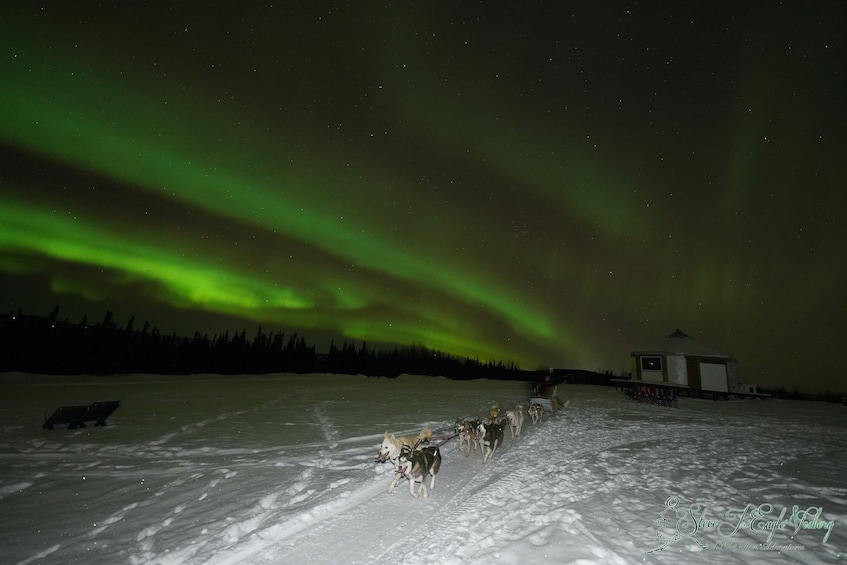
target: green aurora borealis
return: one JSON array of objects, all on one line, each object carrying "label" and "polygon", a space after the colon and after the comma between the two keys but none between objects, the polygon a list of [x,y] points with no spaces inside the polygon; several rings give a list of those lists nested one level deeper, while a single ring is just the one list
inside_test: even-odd
[{"label": "green aurora borealis", "polygon": [[839,345],[847,336],[843,299],[847,269],[845,228],[845,6],[835,1],[802,8],[733,3],[725,11],[695,7],[654,10],[643,4],[501,8],[461,4],[369,8],[315,3],[289,8],[239,3],[118,6],[9,3],[0,8],[0,195],[0,306],[45,315],[58,303],[61,317],[97,319],[108,308],[120,319],[148,319],[166,333],[272,330],[297,331],[309,340],[423,345],[460,356],[516,361],[528,369],[543,366],[627,370],[629,350],[650,344],[677,328],[739,359],[743,378],[759,384],[847,390],[837,379]]}]

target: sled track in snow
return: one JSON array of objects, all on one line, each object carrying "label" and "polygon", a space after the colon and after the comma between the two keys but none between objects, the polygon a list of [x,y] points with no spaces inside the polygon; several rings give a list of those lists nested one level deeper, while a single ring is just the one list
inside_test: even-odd
[{"label": "sled track in snow", "polygon": [[[296,515],[282,523],[269,526],[253,537],[252,548],[237,552],[238,559],[217,557],[212,563],[241,563],[249,554],[251,562],[296,562],[307,559],[314,563],[360,563],[387,560],[416,564],[433,563],[448,556],[460,560],[484,559],[486,555],[510,544],[512,540],[528,538],[541,547],[557,530],[588,538],[594,536],[583,524],[583,517],[575,507],[591,497],[620,487],[621,481],[631,480],[633,476],[623,473],[618,477],[592,476],[582,468],[594,458],[625,457],[628,446],[643,455],[643,442],[673,442],[677,434],[690,433],[690,426],[678,432],[647,440],[635,435],[633,427],[600,420],[586,410],[565,409],[535,425],[526,420],[521,437],[512,439],[508,429],[504,429],[504,442],[489,462],[484,464],[479,449],[473,450],[468,458],[458,450],[455,438],[442,445],[443,466],[427,499],[410,497],[407,480],[401,481],[391,496],[386,492],[392,474],[386,471],[378,480],[366,479],[367,484],[361,485],[362,473],[339,491],[340,498],[305,516]],[[557,459],[562,450],[570,452],[567,468],[549,468],[545,462]],[[359,549],[333,545],[333,539],[354,537],[362,542]],[[438,555],[420,555],[418,547],[439,547]],[[527,495],[527,500],[514,501],[517,492]],[[369,548],[369,555],[361,555],[361,547]],[[520,507],[518,513],[503,509]]]},{"label": "sled track in snow", "polygon": [[[457,450],[455,437],[442,445],[443,466],[428,499],[410,497],[408,481],[402,480],[391,495],[386,492],[392,476],[388,471],[379,480],[351,492],[348,497],[324,506],[319,513],[307,516],[297,516],[283,524],[269,527],[262,537],[267,541],[255,543],[252,550],[241,551],[227,558],[219,555],[212,563],[225,564],[241,562],[249,556],[254,563],[256,558],[272,562],[297,562],[308,559],[311,563],[361,563],[384,559],[393,560],[397,552],[417,546],[422,535],[435,530],[442,524],[449,523],[458,528],[473,529],[474,522],[461,518],[454,520],[454,515],[464,516],[468,499],[474,499],[480,483],[497,483],[496,472],[498,458],[508,453],[515,442],[507,430],[505,444],[497,450],[491,462],[483,465],[481,453],[477,449],[467,458]],[[339,538],[333,532],[341,532],[348,538],[354,530],[356,539],[368,541],[362,545],[373,549],[372,555],[364,556],[355,553],[356,549],[332,545],[332,540]]]},{"label": "sled track in snow", "polygon": [[[602,426],[576,411],[572,413],[561,412],[538,425],[526,425],[521,436],[513,440],[507,430],[504,444],[489,463],[483,464],[478,450],[468,458],[469,463],[459,477],[451,478],[450,486],[440,491],[436,488],[430,496],[440,502],[434,511],[409,524],[410,535],[386,548],[376,559],[389,559],[413,565],[445,562],[484,561],[516,540],[527,540],[535,546],[546,546],[550,537],[562,531],[586,540],[593,540],[595,534],[585,525],[580,504],[596,495],[604,496],[632,479],[632,475],[624,473],[616,477],[593,476],[583,469],[590,460],[620,455],[613,452],[635,446],[635,451],[643,454],[642,442],[628,425],[612,431],[608,424]],[[550,468],[545,462],[560,458],[546,455],[563,450],[570,452],[567,468]],[[415,546],[439,548],[437,555],[422,555]],[[659,440],[647,440],[673,442],[674,438],[667,434]],[[452,460],[449,464],[456,468],[464,462]],[[520,493],[527,498],[516,502],[515,493]],[[604,557],[614,561],[615,555],[609,554]],[[649,509],[643,509],[644,516],[650,516]],[[674,436],[686,433],[680,429]]]},{"label": "sled track in snow", "polygon": [[[532,442],[534,450],[540,444],[548,443],[558,427],[556,417],[550,417],[538,425],[526,424],[520,437],[512,439],[509,430],[505,430],[504,444],[497,449],[489,463],[482,463],[482,454],[476,449],[467,458],[457,451],[444,465],[463,469],[458,476],[449,478],[449,485],[445,487],[448,477],[441,478],[442,489],[436,488],[429,497],[438,504],[432,511],[410,525],[411,538],[399,540],[384,550],[376,559],[400,560],[405,563],[430,563],[434,557],[420,554],[412,548],[418,545],[422,547],[440,547],[440,555],[450,555],[459,558],[473,558],[473,548],[491,548],[511,537],[509,531],[516,517],[502,510],[514,497],[514,493],[525,489],[525,485],[537,479],[537,469],[526,461],[521,450],[524,443]],[[467,543],[445,542],[456,538],[456,532]],[[532,506],[532,501],[525,501],[528,508]]]}]

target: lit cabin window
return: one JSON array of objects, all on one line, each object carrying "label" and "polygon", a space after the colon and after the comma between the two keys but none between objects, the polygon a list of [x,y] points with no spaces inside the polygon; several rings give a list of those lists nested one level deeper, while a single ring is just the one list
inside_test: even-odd
[{"label": "lit cabin window", "polygon": [[658,371],[662,371],[662,358],[658,356],[654,356],[648,357],[640,357],[641,363],[641,370]]}]

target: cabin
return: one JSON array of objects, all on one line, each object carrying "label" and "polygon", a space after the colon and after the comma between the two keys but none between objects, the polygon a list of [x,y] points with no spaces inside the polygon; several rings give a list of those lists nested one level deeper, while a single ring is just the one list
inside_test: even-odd
[{"label": "cabin", "polygon": [[737,361],[728,355],[712,350],[678,329],[657,343],[645,348],[631,352],[632,369],[628,379],[611,379],[612,383],[618,388],[622,388],[630,400],[679,408],[677,397],[682,396],[717,399],[728,399],[732,396],[747,398],[767,398],[771,395],[758,393],[754,385],[740,382]]},{"label": "cabin", "polygon": [[678,329],[655,344],[631,352],[631,380],[637,382],[661,384],[698,391],[711,392],[721,394],[755,394],[755,386],[740,382],[737,361],[729,355],[718,352],[700,343]]}]

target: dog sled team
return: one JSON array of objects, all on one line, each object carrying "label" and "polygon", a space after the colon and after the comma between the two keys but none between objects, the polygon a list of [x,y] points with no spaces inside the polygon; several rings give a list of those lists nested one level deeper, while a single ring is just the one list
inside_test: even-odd
[{"label": "dog sled team", "polygon": [[540,404],[532,402],[528,405],[519,403],[512,409],[502,412],[497,404],[490,406],[487,418],[461,419],[456,421],[454,433],[437,445],[427,445],[434,439],[431,430],[425,427],[418,435],[397,436],[386,431],[375,460],[377,462],[391,461],[395,470],[394,476],[388,488],[388,493],[392,493],[402,479],[408,479],[411,496],[428,498],[427,480],[430,490],[434,489],[437,475],[442,464],[441,445],[454,437],[458,437],[458,449],[469,456],[474,449],[479,448],[483,456],[483,462],[487,464],[504,441],[504,429],[508,428],[512,439],[518,438],[521,434],[526,417],[534,424],[540,424],[543,417],[544,407]]}]

